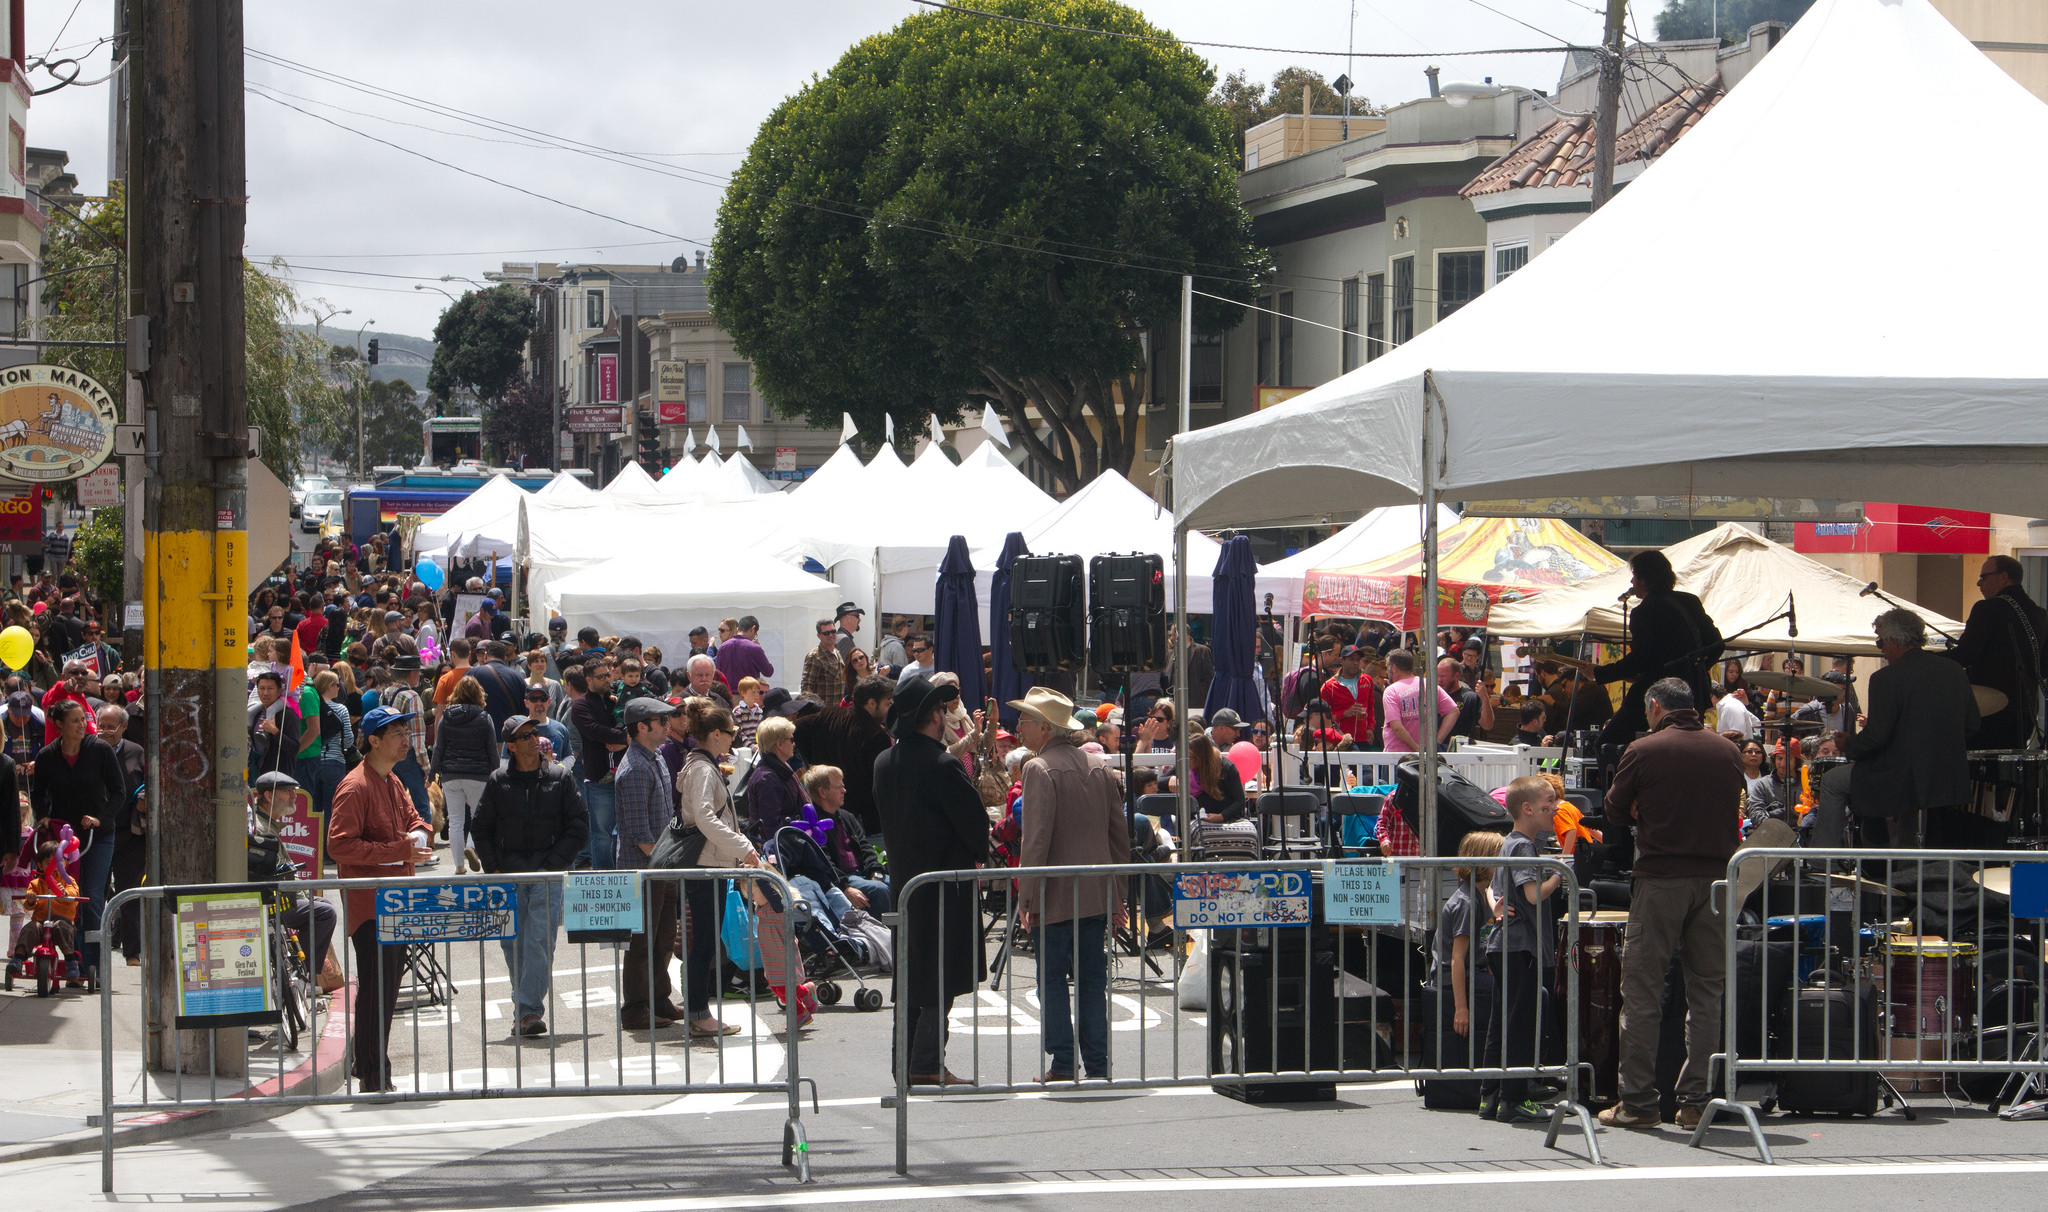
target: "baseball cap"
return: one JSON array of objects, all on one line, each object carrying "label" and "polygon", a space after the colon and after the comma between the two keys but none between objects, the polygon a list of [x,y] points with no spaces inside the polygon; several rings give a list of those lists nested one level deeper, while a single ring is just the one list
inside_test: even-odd
[{"label": "baseball cap", "polygon": [[7,695],[6,704],[9,709],[22,712],[31,711],[36,705],[34,696],[26,691],[16,691]]},{"label": "baseball cap", "polygon": [[380,706],[366,713],[362,721],[361,730],[364,735],[372,735],[392,724],[406,721],[416,717],[418,712],[402,712],[390,707]]},{"label": "baseball cap", "polygon": [[523,696],[525,701],[547,700],[550,696],[548,689],[543,686],[528,686]]},{"label": "baseball cap", "polygon": [[660,699],[649,696],[634,699],[626,705],[623,714],[623,723],[629,727],[653,720],[662,719],[677,712],[677,707]]},{"label": "baseball cap", "polygon": [[386,622],[401,621],[406,617],[402,612],[395,610],[389,610],[384,617]]},{"label": "baseball cap", "polygon": [[522,715],[513,715],[506,719],[500,729],[500,737],[502,742],[509,743],[517,738],[522,730],[533,726],[537,727],[536,722],[528,716]]},{"label": "baseball cap", "polygon": [[550,631],[567,631],[567,621],[564,617],[558,616],[552,616],[547,623],[547,629]]},{"label": "baseball cap", "polygon": [[1227,726],[1233,728],[1241,728],[1243,724],[1242,718],[1231,708],[1223,707],[1208,716],[1207,723],[1212,726]]}]

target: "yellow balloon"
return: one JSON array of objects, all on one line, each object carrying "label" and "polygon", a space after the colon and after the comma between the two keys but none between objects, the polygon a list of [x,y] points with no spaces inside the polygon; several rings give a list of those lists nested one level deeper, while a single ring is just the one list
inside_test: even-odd
[{"label": "yellow balloon", "polygon": [[31,657],[34,645],[33,638],[25,628],[18,626],[10,626],[0,631],[0,662],[12,669],[19,670],[25,668]]}]

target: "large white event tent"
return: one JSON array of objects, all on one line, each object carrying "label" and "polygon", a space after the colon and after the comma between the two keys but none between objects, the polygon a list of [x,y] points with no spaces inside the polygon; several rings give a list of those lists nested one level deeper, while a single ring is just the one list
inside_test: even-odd
[{"label": "large white event tent", "polygon": [[498,473],[441,515],[423,520],[413,540],[413,558],[441,561],[510,555],[516,540],[518,506],[529,494],[503,473]]},{"label": "large white event tent", "polygon": [[[1279,614],[1290,614],[1300,606],[1306,575],[1311,569],[1348,567],[1384,557],[1422,542],[1422,512],[1419,506],[1391,506],[1375,510],[1344,527],[1325,540],[1285,558],[1259,566],[1255,581],[1255,592],[1261,599],[1270,594]],[[1459,519],[1456,511],[1440,506],[1438,510],[1439,532],[1456,524]]]},{"label": "large white event tent", "polygon": [[742,501],[712,502],[693,495],[609,496],[600,492],[585,499],[555,500],[529,496],[521,502],[516,556],[525,569],[535,619],[562,609],[555,585],[569,576],[600,565],[611,565],[610,573],[625,593],[659,567],[677,563],[695,570],[701,578],[709,578],[737,550],[796,568],[802,557],[794,546],[775,538],[776,521],[787,498],[781,494],[751,496]]},{"label": "large white event tent", "polygon": [[[1559,244],[1440,324],[1361,368],[1281,405],[1173,439],[1174,518],[1180,527],[1270,524],[1385,505],[1500,498],[1648,494],[1889,500],[2006,512],[2048,513],[2048,299],[2022,274],[1979,273],[1979,256],[1957,242],[2028,231],[2048,183],[2048,160],[2012,150],[2048,145],[2048,107],[1993,64],[1924,0],[1819,0],[1760,65],[1657,162]],[[1871,166],[1895,162],[1902,147],[1919,157],[1911,187],[1871,199]],[[1845,99],[1868,95],[1872,80],[1911,103],[1886,108],[1880,120],[1845,120]],[[1928,281],[1968,281],[1936,307],[1917,305]],[[1423,836],[1434,837],[1434,778],[1425,780]],[[1434,615],[1435,559],[1428,560],[1426,608]]]},{"label": "large white event tent", "polygon": [[574,572],[552,583],[548,594],[561,613],[579,626],[595,626],[602,634],[635,635],[646,644],[658,645],[675,663],[689,651],[687,630],[723,617],[751,614],[762,624],[759,639],[780,683],[792,684],[799,678],[804,653],[815,643],[812,626],[840,601],[840,587],[793,565],[735,544],[692,559],[681,548],[665,558],[649,559],[646,553],[628,554]]},{"label": "large white event tent", "polygon": [[[1730,642],[1730,648],[1787,652],[1875,655],[1872,620],[1889,606],[1880,599],[1861,596],[1866,583],[1772,541],[1732,521],[1666,548],[1681,590],[1697,595],[1722,632],[1732,635],[1783,611],[1789,595],[1796,604],[1801,634],[1794,640],[1783,619]],[[1492,608],[1488,628],[1505,636],[1533,637],[1587,634],[1607,640],[1623,636],[1624,620],[1618,595],[1630,585],[1631,570],[1625,565],[1573,586],[1556,588]],[[1934,628],[1959,636],[1961,624],[1917,605],[1914,609]]]},{"label": "large white event tent", "polygon": [[627,460],[609,484],[599,491],[599,495],[614,500],[641,499],[659,499],[664,495],[658,483],[635,461]]},{"label": "large white event tent", "polygon": [[579,498],[591,496],[596,491],[579,477],[566,470],[558,472],[548,483],[535,492],[536,496],[548,498],[558,497]]},{"label": "large white event tent", "polygon": [[[1004,528],[1021,532],[1031,553],[1081,555],[1084,569],[1094,554],[1133,553],[1161,554],[1168,579],[1175,577],[1172,518],[1147,495],[1115,471],[1105,471],[1032,524]],[[1198,531],[1187,535],[1187,611],[1192,614],[1211,613],[1213,570],[1222,550],[1221,545]],[[971,550],[979,585],[999,557],[1003,536],[997,535],[993,541]]]}]

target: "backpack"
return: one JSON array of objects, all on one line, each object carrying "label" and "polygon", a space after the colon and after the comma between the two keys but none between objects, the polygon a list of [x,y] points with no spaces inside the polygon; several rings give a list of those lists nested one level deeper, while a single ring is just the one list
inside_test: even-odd
[{"label": "backpack", "polygon": [[893,972],[893,935],[889,928],[865,911],[856,908],[846,911],[841,920],[842,932],[857,938],[865,944],[869,963],[877,967],[883,972]]}]

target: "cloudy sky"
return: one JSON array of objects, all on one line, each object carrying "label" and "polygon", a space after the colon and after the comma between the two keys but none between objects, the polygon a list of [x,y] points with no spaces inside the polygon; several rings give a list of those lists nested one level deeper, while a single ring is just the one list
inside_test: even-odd
[{"label": "cloudy sky", "polygon": [[[505,259],[664,263],[710,239],[722,185],[769,109],[834,63],[850,44],[926,9],[908,0],[799,0],[535,3],[309,3],[304,0],[259,0],[247,4],[249,254],[285,257],[307,295],[326,300],[330,326],[427,335],[448,299],[430,286],[457,292]],[[1580,0],[1294,0],[1260,6],[1222,0],[1137,0],[1150,21],[1192,42],[1228,43],[1276,51],[1198,47],[1221,75],[1242,68],[1261,80],[1296,62],[1336,77],[1353,21],[1358,52],[1433,52],[1439,59],[1356,60],[1351,72],[1364,95],[1381,104],[1409,100],[1425,91],[1424,64],[1440,63],[1445,81],[1485,78],[1553,89],[1562,55],[1452,56],[1449,52],[1598,41],[1599,11]],[[108,86],[66,88],[35,99],[29,117],[30,145],[65,149],[85,192],[105,189]],[[112,0],[30,0],[28,52],[78,58],[80,80],[106,74]],[[507,126],[626,156],[563,150]],[[1641,37],[1651,37],[1655,0],[1637,0]],[[429,106],[447,107],[503,125],[492,131]]]}]

